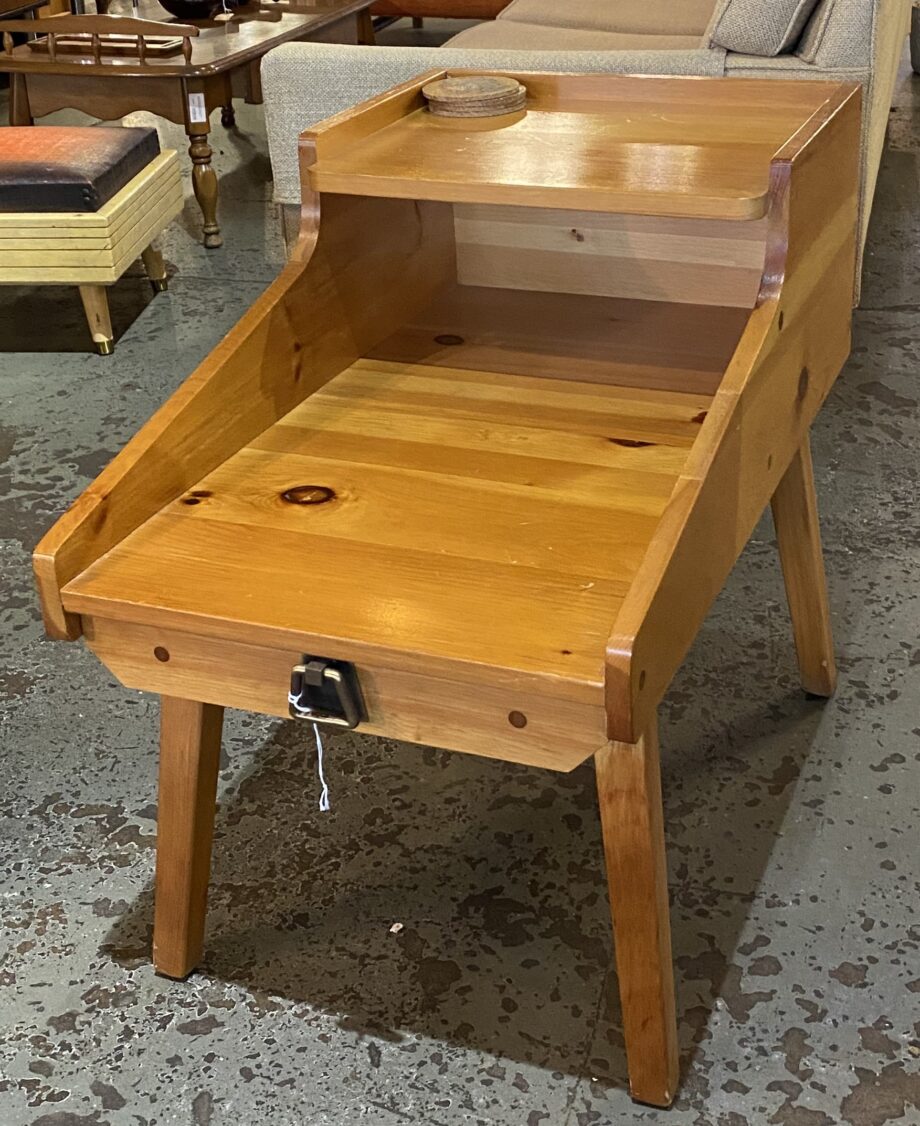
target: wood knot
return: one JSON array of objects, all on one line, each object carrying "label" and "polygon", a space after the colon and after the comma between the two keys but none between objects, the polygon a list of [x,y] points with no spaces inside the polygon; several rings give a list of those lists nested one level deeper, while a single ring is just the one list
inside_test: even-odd
[{"label": "wood knot", "polygon": [[465,339],[461,336],[453,334],[443,334],[435,337],[434,341],[439,344],[447,346],[457,346],[465,343]]},{"label": "wood knot", "polygon": [[525,714],[516,710],[512,710],[508,716],[509,723],[515,728],[520,729],[526,727],[528,721]]},{"label": "wood knot", "polygon": [[303,485],[290,488],[281,493],[281,499],[288,503],[300,505],[315,505],[324,503],[335,499],[336,495],[335,491],[329,487],[317,485]]}]

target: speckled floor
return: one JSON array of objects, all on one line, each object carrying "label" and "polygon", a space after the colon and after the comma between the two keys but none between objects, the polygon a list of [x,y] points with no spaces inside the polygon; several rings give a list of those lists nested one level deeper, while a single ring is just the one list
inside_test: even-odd
[{"label": "speckled floor", "polygon": [[151,300],[139,277],[116,286],[117,354],[108,360],[87,353],[77,296],[66,290],[6,290],[0,315],[0,814],[0,1126],[391,1126],[668,1124],[672,1126],[877,1126],[920,1123],[920,895],[917,882],[920,725],[920,455],[920,83],[904,70],[881,181],[853,356],[816,428],[815,444],[841,680],[837,698],[823,707],[800,694],[771,526],[765,522],[746,551],[661,712],[683,1072],[680,1099],[668,1114],[628,1100],[592,767],[564,777],[355,735],[334,738],[328,764],[334,809],[322,816],[303,729],[239,714],[228,716],[204,970],[182,985],[154,977],[149,959],[155,820],[156,700],[123,689],[81,648],[44,640],[29,577],[29,552],[42,531],[251,303],[283,261],[259,110],[242,107],[238,132],[218,135],[226,247],[208,254],[195,243],[197,216],[191,204],[164,240],[173,275],[170,293]]}]

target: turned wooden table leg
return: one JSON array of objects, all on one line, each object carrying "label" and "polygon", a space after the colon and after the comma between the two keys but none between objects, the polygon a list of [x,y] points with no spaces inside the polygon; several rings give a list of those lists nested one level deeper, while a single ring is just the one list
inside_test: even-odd
[{"label": "turned wooden table leg", "polygon": [[165,291],[168,287],[167,270],[161,252],[151,244],[142,253],[142,258],[148,278],[155,292]]},{"label": "turned wooden table leg", "polygon": [[594,756],[614,931],[615,952],[632,1098],[660,1107],[669,1107],[675,1095],[679,1075],[676,1015],[670,933],[669,904],[657,733],[654,724],[635,745],[611,742]]},{"label": "turned wooden table leg", "polygon": [[188,136],[190,143],[188,151],[193,163],[193,187],[203,218],[203,243],[206,248],[218,248],[223,244],[217,219],[218,191],[218,178],[212,166],[212,150],[208,142],[208,131],[199,132],[188,131]]},{"label": "turned wooden table leg", "polygon": [[236,124],[235,111],[232,103],[228,103],[221,108],[221,124],[228,129],[234,128]]},{"label": "turned wooden table leg", "polygon": [[223,709],[217,706],[163,696],[161,703],[161,726],[153,960],[156,973],[182,979],[198,965],[202,953],[214,821]]},{"label": "turned wooden table leg", "polygon": [[832,696],[836,686],[836,670],[826,578],[822,552],[810,444],[807,436],[773,496],[771,503],[803,686],[807,692],[820,696]]},{"label": "turned wooden table leg", "polygon": [[78,286],[87,321],[97,352],[102,355],[110,355],[114,349],[114,341],[106,290],[106,286],[91,284]]}]

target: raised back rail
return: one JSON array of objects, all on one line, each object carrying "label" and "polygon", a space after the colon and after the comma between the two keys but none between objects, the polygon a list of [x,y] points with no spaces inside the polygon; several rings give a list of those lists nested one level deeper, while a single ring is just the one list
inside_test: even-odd
[{"label": "raised back rail", "polygon": [[124,45],[125,41],[134,38],[137,45],[137,57],[142,64],[147,61],[150,40],[157,38],[182,39],[182,56],[188,64],[192,59],[192,38],[199,36],[199,28],[189,24],[162,22],[115,15],[60,16],[46,22],[50,25],[47,29],[32,20],[8,20],[3,23],[3,48],[5,55],[11,56],[14,48],[13,33],[34,34],[41,28],[47,38],[48,62],[54,62],[58,53],[58,40],[62,38],[86,40],[87,54],[93,61],[89,68],[106,65],[106,57],[103,52],[106,43]]}]

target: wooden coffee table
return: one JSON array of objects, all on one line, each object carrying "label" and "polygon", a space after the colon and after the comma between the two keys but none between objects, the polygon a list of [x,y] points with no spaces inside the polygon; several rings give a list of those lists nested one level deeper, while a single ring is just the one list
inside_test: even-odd
[{"label": "wooden coffee table", "polygon": [[157,972],[181,978],[198,964],[202,949],[223,706],[294,718],[310,721],[563,771],[595,759],[631,1090],[638,1100],[664,1106],[674,1098],[679,1073],[656,709],[765,507],[772,504],[804,688],[825,697],[834,691],[835,672],[809,446],[809,428],[848,355],[854,282],[860,89],[836,83],[520,74],[528,90],[526,117],[474,122],[433,117],[422,101],[426,75],[302,135],[303,231],[295,259],[212,354],[37,546],[35,566],[49,633],[86,642],[123,684],[163,695],[154,959]]},{"label": "wooden coffee table", "polygon": [[[214,249],[222,244],[217,215],[218,181],[212,166],[212,149],[208,142],[211,113],[220,107],[224,126],[234,125],[232,98],[243,95],[248,103],[262,103],[259,61],[271,49],[285,42],[314,39],[342,42],[374,42],[369,0],[287,0],[242,6],[227,21],[194,21],[190,58],[178,50],[162,58],[149,49],[144,54],[108,55],[111,36],[145,33],[148,41],[171,34],[178,41],[186,25],[171,19],[155,0],[139,0],[140,19],[150,22],[145,29],[138,25],[130,0],[113,0],[106,15],[66,16],[47,21],[59,34],[98,34],[101,51],[97,58],[87,37],[85,53],[75,54],[58,47],[53,58],[48,51],[38,51],[26,44],[0,51],[0,70],[11,74],[10,125],[33,125],[34,119],[64,108],[78,109],[102,120],[112,120],[137,110],[146,110],[184,126],[189,142],[194,190],[203,215],[204,246]],[[3,21],[0,32],[46,30],[32,21]]]}]

